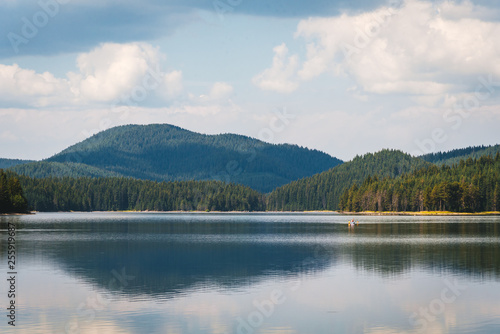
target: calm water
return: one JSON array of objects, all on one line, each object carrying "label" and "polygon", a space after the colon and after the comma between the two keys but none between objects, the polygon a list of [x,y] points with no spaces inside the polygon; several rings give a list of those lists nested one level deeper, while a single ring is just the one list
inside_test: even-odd
[{"label": "calm water", "polygon": [[[0,279],[1,333],[242,333],[500,333],[500,217],[358,217],[360,225],[349,229],[346,222],[350,217],[322,214],[218,214],[58,213],[0,217]],[[16,330],[8,325],[7,222],[15,223],[17,232]]]}]

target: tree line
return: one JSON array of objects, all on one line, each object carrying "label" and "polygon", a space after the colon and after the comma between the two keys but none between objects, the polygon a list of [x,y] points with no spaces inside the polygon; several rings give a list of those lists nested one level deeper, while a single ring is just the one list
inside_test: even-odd
[{"label": "tree line", "polygon": [[20,177],[31,209],[37,211],[124,211],[128,210],[145,211],[188,211],[192,210],[203,211],[261,211],[265,210],[263,194],[244,186],[214,181],[187,181],[159,182],[126,178],[46,178],[40,179],[25,177]]},{"label": "tree line", "polygon": [[376,153],[368,153],[362,156],[357,156],[351,161],[342,164],[322,173],[318,174],[292,182],[276,189],[267,197],[267,210],[284,211],[329,210],[338,210],[340,198],[346,189],[349,189],[353,184],[362,182],[366,177],[376,175],[380,177],[394,177],[417,170],[431,164],[423,160],[416,158],[397,150],[388,150],[386,149]]},{"label": "tree line", "polygon": [[355,183],[347,190],[342,195],[339,202],[339,209],[345,211],[442,211],[467,212],[500,211],[500,152],[495,157],[489,156],[483,156],[478,159],[469,158],[451,166],[443,165],[439,167],[434,165],[394,178],[380,178],[376,176],[369,176],[360,184]]},{"label": "tree line", "polygon": [[466,148],[456,149],[450,151],[442,152],[431,153],[419,156],[419,158],[437,165],[445,164],[450,165],[456,164],[465,159],[469,157],[474,158],[479,158],[482,156],[488,155],[495,156],[497,152],[500,152],[500,145],[488,146],[480,145],[482,146],[471,146]]},{"label": "tree line", "polygon": [[386,150],[374,155],[369,154],[337,167],[328,172],[294,182],[266,196],[246,186],[218,181],[182,181],[160,182],[121,177],[94,178],[90,177],[32,178],[0,170],[0,213],[15,212],[25,212],[29,209],[37,211],[192,211],[244,211],[334,209],[345,211],[444,211],[465,212],[500,211],[500,152],[495,157],[485,156],[463,160],[456,164],[438,166],[429,164],[399,152]]},{"label": "tree line", "polygon": [[26,199],[23,194],[23,190],[20,183],[19,179],[16,175],[11,173],[7,173],[0,169],[0,213],[24,213],[28,211],[28,203]]}]

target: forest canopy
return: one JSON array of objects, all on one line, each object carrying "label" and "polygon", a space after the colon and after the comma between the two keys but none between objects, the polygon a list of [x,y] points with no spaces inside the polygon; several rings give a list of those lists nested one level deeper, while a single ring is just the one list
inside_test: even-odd
[{"label": "forest canopy", "polygon": [[22,183],[27,195],[31,208],[37,211],[124,211],[128,210],[143,211],[189,211],[193,210],[202,211],[265,211],[263,195],[245,186],[214,181],[187,181],[159,182],[126,178],[48,178],[42,179],[21,177]]},{"label": "forest canopy", "polygon": [[22,187],[18,178],[15,174],[11,173],[7,173],[0,169],[0,213],[26,213],[28,210],[28,202],[24,196]]},{"label": "forest canopy", "polygon": [[378,153],[364,155],[323,173],[291,183],[278,189],[267,196],[246,186],[218,181],[152,181],[121,177],[65,177],[31,178],[0,170],[0,213],[25,212],[29,209],[39,211],[254,211],[279,211],[325,210],[360,211],[442,211],[467,212],[500,211],[500,154],[465,159],[451,166],[447,164],[436,165],[397,151],[384,150]]},{"label": "forest canopy", "polygon": [[351,211],[439,211],[466,212],[500,211],[500,152],[495,157],[483,156],[478,159],[469,158],[451,166],[443,165],[439,167],[434,165],[394,178],[367,177],[360,185],[356,183],[343,193],[339,203],[340,210]]}]

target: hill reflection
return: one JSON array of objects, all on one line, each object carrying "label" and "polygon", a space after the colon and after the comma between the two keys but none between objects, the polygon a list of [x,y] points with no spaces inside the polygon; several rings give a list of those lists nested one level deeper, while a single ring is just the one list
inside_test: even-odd
[{"label": "hill reflection", "polygon": [[[368,272],[387,277],[404,275],[410,271],[415,270],[446,274],[450,273],[481,279],[498,281],[500,277],[500,232],[498,223],[419,223],[367,224],[349,228],[343,224],[269,222],[264,219],[251,221],[190,221],[180,220],[158,221],[146,219],[142,221],[121,220],[26,223],[21,220],[18,225],[20,251],[24,261],[49,261],[66,272],[110,292],[135,296],[148,295],[166,299],[202,287],[211,286],[222,289],[237,289],[268,279],[306,275],[338,265],[353,266],[361,274]],[[114,277],[111,271],[122,272],[135,277],[124,285],[110,284]]]}]

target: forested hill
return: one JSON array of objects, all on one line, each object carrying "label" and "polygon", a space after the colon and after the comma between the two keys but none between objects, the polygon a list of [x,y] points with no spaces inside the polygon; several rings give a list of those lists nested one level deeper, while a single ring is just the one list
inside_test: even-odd
[{"label": "forested hill", "polygon": [[454,164],[458,164],[461,160],[465,160],[469,158],[474,158],[478,159],[482,156],[490,156],[494,157],[498,151],[500,153],[500,145],[496,145],[492,146],[477,146],[451,150],[452,151],[432,153],[420,156],[424,160],[439,165],[445,164],[450,166]]},{"label": "forested hill", "polygon": [[430,163],[418,158],[413,157],[400,151],[392,150],[383,150],[375,154],[369,153],[362,156],[358,156],[351,161],[347,162],[328,171],[296,181],[276,189],[267,197],[267,210],[283,210],[287,211],[302,210],[337,210],[340,197],[346,189],[350,188],[353,183],[360,183],[367,177],[371,175],[377,175],[381,177],[395,177],[421,168],[430,165]]},{"label": "forested hill", "polygon": [[193,132],[167,124],[155,124],[151,125],[131,125],[115,127],[97,134],[77,144],[46,160],[45,166],[37,162],[12,168],[16,172],[23,175],[40,177],[57,176],[70,176],[74,177],[87,176],[121,176],[160,181],[189,180],[217,180],[242,184],[262,192],[269,192],[275,188],[295,180],[327,170],[342,163],[342,161],[322,152],[287,144],[270,144],[249,137],[232,134],[208,135]]},{"label": "forested hill", "polygon": [[0,158],[0,169],[6,169],[17,165],[24,164],[32,162],[32,160],[28,160],[12,159],[6,159]]},{"label": "forested hill", "polygon": [[96,178],[101,177],[122,177],[119,173],[107,171],[99,168],[79,163],[67,162],[63,163],[57,162],[39,161],[41,162],[33,162],[17,165],[10,169],[20,175],[27,175],[34,178],[59,177],[59,178],[66,177],[92,177]]},{"label": "forested hill", "polygon": [[441,211],[466,212],[500,211],[500,152],[493,156],[483,156],[478,159],[469,158],[451,166],[444,165],[440,167],[433,165],[399,177],[381,179],[374,177],[369,177],[360,184],[355,184],[342,195],[340,203],[340,210],[351,211]]}]

